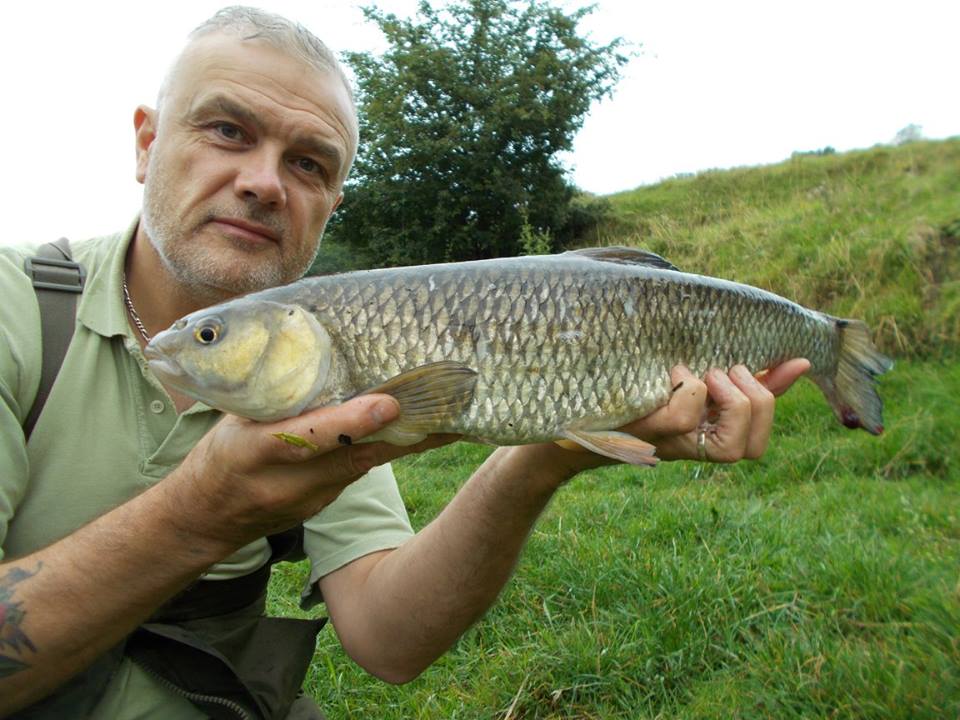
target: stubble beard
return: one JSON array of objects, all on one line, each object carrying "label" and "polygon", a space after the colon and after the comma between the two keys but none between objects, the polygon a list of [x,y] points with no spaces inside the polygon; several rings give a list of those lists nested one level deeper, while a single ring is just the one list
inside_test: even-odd
[{"label": "stubble beard", "polygon": [[254,252],[235,242],[234,247],[248,254],[247,262],[237,263],[234,258],[225,258],[222,253],[196,237],[206,224],[217,218],[234,218],[255,222],[269,227],[279,235],[283,246],[288,247],[289,232],[273,213],[252,201],[240,210],[210,205],[198,222],[185,229],[173,211],[175,194],[164,179],[148,169],[144,184],[144,194],[141,225],[168,272],[183,290],[198,301],[210,304],[232,297],[262,290],[291,282],[303,276],[312,264],[320,238],[312,249],[307,248],[293,256],[283,254],[281,246],[271,253]]}]

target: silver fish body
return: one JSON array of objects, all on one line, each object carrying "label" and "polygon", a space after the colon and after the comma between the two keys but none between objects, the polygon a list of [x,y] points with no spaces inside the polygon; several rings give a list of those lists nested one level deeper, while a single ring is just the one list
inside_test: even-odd
[{"label": "silver fish body", "polygon": [[[636,249],[610,248],[543,256],[376,270],[310,278],[195,313],[151,342],[150,356],[177,364],[179,388],[224,410],[244,413],[227,393],[208,392],[217,380],[187,367],[189,353],[216,350],[216,344],[197,343],[196,328],[213,316],[232,333],[239,331],[245,316],[263,315],[267,306],[305,313],[325,337],[322,350],[306,348],[304,352],[325,355],[324,380],[292,404],[276,403],[248,416],[272,419],[299,413],[306,408],[335,403],[369,390],[393,392],[418,410],[397,421],[398,440],[411,442],[429,432],[448,432],[495,444],[520,444],[567,437],[579,441],[590,434],[613,429],[668,402],[671,392],[670,369],[681,362],[701,376],[711,367],[728,368],[740,362],[756,372],[797,356],[811,360],[810,376],[821,386],[842,422],[875,433],[882,431],[881,404],[874,388],[874,376],[888,370],[891,363],[873,348],[867,328],[858,321],[837,319],[750,286],[678,271],[657,256]],[[233,396],[246,390],[234,382]]]}]

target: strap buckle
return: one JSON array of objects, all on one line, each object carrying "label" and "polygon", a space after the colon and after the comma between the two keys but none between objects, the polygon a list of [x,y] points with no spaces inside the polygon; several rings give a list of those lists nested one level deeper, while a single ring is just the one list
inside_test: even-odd
[{"label": "strap buckle", "polygon": [[30,278],[34,287],[73,293],[81,293],[85,285],[86,275],[84,267],[75,261],[41,257],[27,257],[24,266],[26,273]]}]

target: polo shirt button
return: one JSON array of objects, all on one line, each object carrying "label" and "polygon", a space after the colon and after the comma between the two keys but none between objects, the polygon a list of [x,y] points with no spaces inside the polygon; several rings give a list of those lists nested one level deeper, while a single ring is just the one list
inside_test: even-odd
[{"label": "polo shirt button", "polygon": [[165,406],[163,402],[159,400],[153,400],[150,404],[150,409],[153,413],[158,414],[162,413],[165,409]]}]

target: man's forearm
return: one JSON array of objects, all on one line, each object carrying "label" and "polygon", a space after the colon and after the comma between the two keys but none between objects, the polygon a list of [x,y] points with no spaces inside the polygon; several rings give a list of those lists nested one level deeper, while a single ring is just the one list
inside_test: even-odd
[{"label": "man's forearm", "polygon": [[[373,673],[388,680],[403,681],[414,677],[439,655],[490,606],[506,582],[532,526],[558,486],[578,472],[612,462],[591,453],[562,450],[551,444],[498,449],[435,520],[405,545],[395,550],[359,559],[321,579],[321,587],[337,632],[350,655]],[[727,373],[712,371],[702,380],[680,365],[670,372],[675,391],[666,405],[620,429],[655,445],[660,459],[696,459],[731,463],[745,457],[759,457],[765,448],[772,426],[775,395],[781,394],[810,367],[807,360],[791,360],[769,371],[759,381],[740,365]],[[703,448],[699,436],[709,406],[711,435]]]},{"label": "man's forearm", "polygon": [[[200,441],[174,472],[149,490],[41,551],[0,566],[0,654],[10,658],[0,665],[0,716],[43,697],[123,638],[158,607],[210,567],[247,543],[297,524],[331,502],[357,477],[409,450],[378,443],[344,447],[337,439],[342,432],[361,439],[394,419],[400,410],[393,399],[369,395],[333,408],[321,409],[270,427],[229,416]],[[276,430],[312,438],[318,449],[307,451],[277,439]],[[2,642],[15,628],[18,641],[13,648]]]},{"label": "man's forearm", "polygon": [[534,524],[559,486],[578,471],[597,464],[596,456],[565,452],[549,445],[498,449],[467,483],[437,518],[401,547],[372,564],[359,593],[329,584],[322,585],[331,616],[346,651],[369,671],[392,683],[411,680],[446,650],[491,606],[513,571],[522,548]]},{"label": "man's forearm", "polygon": [[178,533],[171,519],[172,508],[165,487],[160,484],[41,551],[0,565],[0,716],[37,701],[85,667],[129,633],[163,603],[201,574],[207,567],[229,552],[227,548]]}]

